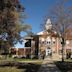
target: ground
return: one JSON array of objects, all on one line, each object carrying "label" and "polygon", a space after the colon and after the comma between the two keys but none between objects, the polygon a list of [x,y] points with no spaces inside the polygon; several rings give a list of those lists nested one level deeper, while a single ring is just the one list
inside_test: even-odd
[{"label": "ground", "polygon": [[0,60],[0,72],[37,72],[42,62],[42,60],[32,60],[26,59],[28,60],[24,59],[18,59],[14,60]]},{"label": "ground", "polygon": [[64,62],[59,61],[55,61],[55,63],[57,66],[61,71],[62,72],[72,72],[72,59],[67,59],[69,60],[65,60]]},{"label": "ground", "polygon": [[[47,71],[48,72],[49,69],[49,72],[54,72],[54,70],[57,71],[57,67],[58,67],[61,72],[72,72],[72,59],[67,59],[67,60],[65,60],[65,62],[57,61],[56,60],[53,61],[53,59],[52,58],[47,58],[43,60],[35,59],[33,61],[32,59],[7,59],[6,60],[4,59],[4,60],[0,60],[0,72],[36,72],[39,71],[39,72],[44,70],[44,71]],[[40,68],[42,69],[40,70]],[[56,66],[55,66],[56,63]],[[58,66],[56,67],[56,66]],[[43,66],[44,66],[44,67]],[[58,71],[59,72],[59,71]]]}]

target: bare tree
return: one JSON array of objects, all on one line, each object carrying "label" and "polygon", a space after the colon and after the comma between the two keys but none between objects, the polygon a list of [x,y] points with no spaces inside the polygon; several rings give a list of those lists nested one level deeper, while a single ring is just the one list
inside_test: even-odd
[{"label": "bare tree", "polygon": [[[71,29],[72,23],[72,6],[69,5],[69,2],[72,0],[55,0],[56,2],[56,4],[51,7],[53,8],[49,8],[52,10],[50,10],[50,14],[47,16],[50,17],[52,19],[53,29],[57,31],[62,40],[61,45],[62,43],[62,62],[64,62],[64,47],[66,43],[66,35],[69,31],[70,27]],[[46,18],[47,20],[47,17]]]}]

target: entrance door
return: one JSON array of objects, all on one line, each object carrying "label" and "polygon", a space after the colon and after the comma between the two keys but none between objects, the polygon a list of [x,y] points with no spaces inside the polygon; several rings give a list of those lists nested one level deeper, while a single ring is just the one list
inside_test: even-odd
[{"label": "entrance door", "polygon": [[52,51],[50,47],[49,47],[47,48],[46,49],[46,56],[51,56],[52,55]]}]

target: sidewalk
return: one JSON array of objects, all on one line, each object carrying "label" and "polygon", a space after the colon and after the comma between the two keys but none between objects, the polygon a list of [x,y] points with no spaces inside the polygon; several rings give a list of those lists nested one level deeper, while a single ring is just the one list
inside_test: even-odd
[{"label": "sidewalk", "polygon": [[54,63],[52,59],[53,58],[45,58],[43,62],[41,67],[40,68],[38,72],[61,72]]}]

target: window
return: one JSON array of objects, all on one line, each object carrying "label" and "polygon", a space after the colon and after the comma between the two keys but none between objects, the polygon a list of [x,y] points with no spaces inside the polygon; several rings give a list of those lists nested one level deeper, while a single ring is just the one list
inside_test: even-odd
[{"label": "window", "polygon": [[50,40],[49,43],[50,45]]},{"label": "window", "polygon": [[31,39],[30,39],[25,43],[25,47],[31,47]]},{"label": "window", "polygon": [[47,43],[48,45],[48,40]]},{"label": "window", "polygon": [[53,41],[53,44],[55,44],[55,41]]},{"label": "window", "polygon": [[59,50],[59,54],[61,55],[62,54],[62,50]]},{"label": "window", "polygon": [[42,41],[42,44],[44,44],[44,41]]},{"label": "window", "polygon": [[42,43],[40,39],[39,43],[41,44]]},{"label": "window", "polygon": [[48,41],[45,43],[49,44],[52,42]]}]

